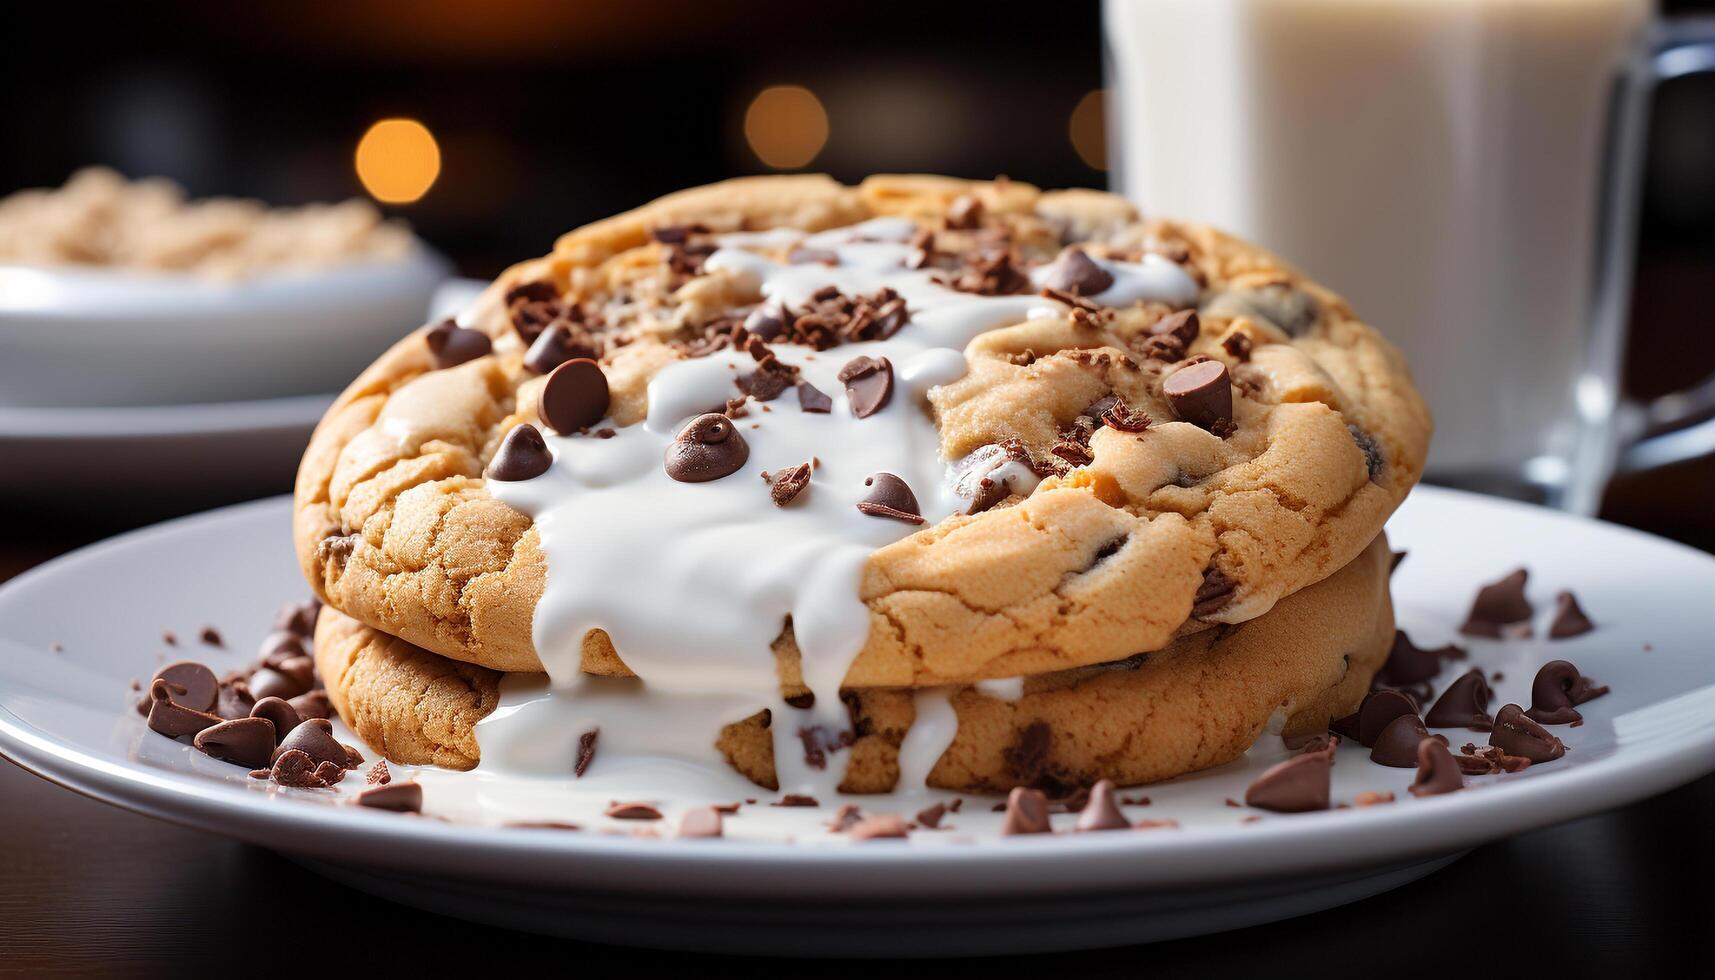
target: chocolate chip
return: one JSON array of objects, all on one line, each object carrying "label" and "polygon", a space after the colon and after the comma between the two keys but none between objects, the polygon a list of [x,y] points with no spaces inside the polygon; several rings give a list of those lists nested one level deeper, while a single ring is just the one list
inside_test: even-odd
[{"label": "chocolate chip", "polygon": [[1464,783],[1459,764],[1455,760],[1446,746],[1437,739],[1430,738],[1420,741],[1417,747],[1416,776],[1409,790],[1414,796],[1422,797],[1445,794],[1461,789]]},{"label": "chocolate chip", "polygon": [[574,777],[582,777],[592,762],[596,752],[600,729],[596,728],[583,733],[579,737],[576,759],[574,765]]},{"label": "chocolate chip", "polygon": [[309,637],[313,635],[321,604],[318,599],[311,599],[304,602],[286,604],[277,612],[274,630],[293,633],[303,637]]},{"label": "chocolate chip", "polygon": [[1329,809],[1332,759],[1324,753],[1309,753],[1295,756],[1267,769],[1247,788],[1244,799],[1245,805],[1273,812],[1292,813]]},{"label": "chocolate chip", "polygon": [[1342,717],[1330,719],[1328,726],[1329,731],[1341,738],[1357,741],[1359,733],[1359,723],[1361,715],[1361,706],[1360,709]]},{"label": "chocolate chip", "polygon": [[533,424],[521,423],[506,434],[485,470],[485,476],[490,479],[505,482],[518,482],[532,479],[546,472],[554,462],[541,433]]},{"label": "chocolate chip", "polygon": [[250,695],[257,700],[269,697],[288,699],[309,691],[310,685],[280,671],[265,666],[258,669],[249,676],[247,683]]},{"label": "chocolate chip", "polygon": [[448,319],[437,324],[425,334],[425,341],[437,370],[448,368],[491,354],[492,344],[488,336],[482,332],[458,326],[455,321]]},{"label": "chocolate chip", "polygon": [[1182,347],[1187,347],[1197,339],[1200,333],[1200,320],[1195,310],[1183,310],[1165,315],[1148,329],[1151,336],[1168,336],[1177,340]]},{"label": "chocolate chip", "polygon": [[283,786],[301,788],[323,788],[328,785],[326,781],[315,774],[319,764],[302,751],[290,750],[279,753],[275,758],[270,772],[273,781]]},{"label": "chocolate chip", "polygon": [[1203,580],[1193,597],[1192,615],[1196,617],[1204,617],[1212,614],[1222,608],[1232,599],[1237,587],[1237,582],[1230,578],[1218,567],[1211,566],[1205,570]]},{"label": "chocolate chip", "polygon": [[743,322],[743,328],[746,332],[767,342],[779,338],[788,328],[788,315],[784,309],[775,305],[759,306],[748,314]]},{"label": "chocolate chip", "polygon": [[[276,697],[267,697],[256,702],[251,711],[250,717],[267,719],[272,725],[276,741],[281,740],[302,722],[302,718],[290,702]],[[268,761],[264,760],[262,766]]]},{"label": "chocolate chip", "polygon": [[539,395],[538,415],[552,429],[563,436],[575,433],[599,422],[607,413],[610,401],[609,387],[605,374],[596,362],[587,358],[576,358],[559,365],[549,373]]},{"label": "chocolate chip", "polygon": [[1012,789],[1005,805],[1005,814],[1000,832],[1002,836],[1047,833],[1051,833],[1047,798],[1041,791],[1020,786]]},{"label": "chocolate chip", "polygon": [[780,470],[770,477],[770,496],[776,506],[785,507],[795,499],[808,487],[811,478],[812,464],[807,462]]},{"label": "chocolate chip", "polygon": [[905,821],[893,814],[878,814],[860,820],[851,826],[847,832],[850,840],[857,841],[884,839],[903,839],[908,837],[909,831]]},{"label": "chocolate chip", "polygon": [[1405,632],[1396,630],[1393,644],[1388,657],[1375,677],[1378,686],[1397,687],[1410,687],[1423,684],[1439,674],[1444,660],[1463,660],[1467,655],[1466,651],[1453,645],[1432,649],[1417,648]]},{"label": "chocolate chip", "polygon": [[203,664],[191,661],[177,661],[166,665],[155,672],[151,684],[152,691],[155,682],[165,682],[173,703],[193,711],[206,712],[214,706],[219,688],[219,682],[212,670]]},{"label": "chocolate chip", "polygon": [[550,373],[559,366],[573,359],[593,359],[597,353],[596,349],[587,339],[587,335],[575,335],[569,326],[563,323],[553,323],[543,330],[531,343],[523,359],[524,367],[538,375]]},{"label": "chocolate chip", "polygon": [[1532,705],[1525,715],[1541,724],[1573,724],[1582,722],[1582,718],[1574,706],[1606,693],[1610,689],[1595,685],[1591,679],[1582,675],[1576,666],[1564,659],[1547,662],[1536,674],[1532,687]]},{"label": "chocolate chip", "polygon": [[938,802],[920,811],[914,817],[917,823],[926,828],[933,830],[940,829],[941,821],[949,811],[948,805]]},{"label": "chocolate chip", "polygon": [[854,417],[867,418],[887,405],[891,398],[893,387],[893,372],[890,362],[885,358],[875,358],[860,356],[850,361],[839,371],[837,378],[846,388],[849,404]]},{"label": "chocolate chip", "polygon": [[1081,832],[1124,829],[1129,829],[1131,825],[1120,810],[1115,797],[1115,788],[1113,782],[1104,779],[1097,782],[1090,788],[1088,800],[1081,810],[1074,826],[1075,830]]},{"label": "chocolate chip", "polygon": [[1247,334],[1234,331],[1221,340],[1222,349],[1236,361],[1242,363],[1249,361],[1253,348],[1253,342]]},{"label": "chocolate chip", "polygon": [[194,735],[221,722],[220,718],[212,714],[187,708],[174,703],[168,682],[157,680],[151,685],[149,706],[147,712],[147,725],[151,730],[171,738]]},{"label": "chocolate chip", "polygon": [[285,631],[276,631],[266,636],[258,647],[257,656],[263,665],[275,668],[288,659],[307,656],[305,641],[307,634]]},{"label": "chocolate chip", "polygon": [[867,515],[894,519],[913,524],[921,524],[925,522],[914,494],[904,480],[891,473],[879,472],[865,479],[865,486],[872,488],[865,498],[857,503],[856,507]]},{"label": "chocolate chip", "polygon": [[1384,469],[1385,457],[1379,445],[1369,433],[1352,424],[1348,424],[1348,429],[1355,443],[1363,454],[1366,462],[1366,468],[1369,479],[1373,481],[1377,479]]},{"label": "chocolate chip", "polygon": [[800,408],[804,412],[809,413],[826,414],[831,412],[832,398],[808,382],[800,380],[796,386]]},{"label": "chocolate chip", "polygon": [[248,717],[255,703],[255,698],[250,690],[247,682],[243,680],[232,680],[223,683],[218,694],[214,713],[223,719],[229,720]]},{"label": "chocolate chip", "polygon": [[1048,288],[1078,296],[1093,296],[1110,288],[1114,282],[1114,277],[1109,271],[1092,259],[1080,248],[1068,246],[1048,268],[1043,285]]},{"label": "chocolate chip", "polygon": [[701,807],[688,810],[682,814],[678,827],[676,836],[680,838],[693,839],[708,839],[723,837],[723,818],[721,812],[713,807]]},{"label": "chocolate chip", "polygon": [[1414,768],[1417,764],[1417,747],[1420,742],[1431,737],[1420,718],[1414,713],[1398,715],[1385,727],[1375,740],[1370,757],[1372,761],[1382,765],[1397,768]]},{"label": "chocolate chip", "polygon": [[401,813],[420,813],[422,809],[423,794],[421,785],[414,781],[401,781],[368,787],[355,795],[354,802],[359,806]]},{"label": "chocolate chip", "polygon": [[307,655],[282,658],[274,669],[287,677],[300,686],[300,690],[307,691],[315,686],[315,671],[313,659]]},{"label": "chocolate chip", "polygon": [[1233,411],[1231,384],[1225,363],[1215,360],[1195,362],[1180,368],[1167,377],[1163,385],[1163,394],[1178,418],[1211,431],[1230,423]]},{"label": "chocolate chip", "polygon": [[332,706],[326,691],[317,689],[289,699],[288,703],[297,711],[301,719],[327,719],[332,717]]},{"label": "chocolate chip", "polygon": [[1397,718],[1405,715],[1416,716],[1418,712],[1418,703],[1406,693],[1390,690],[1377,690],[1366,695],[1358,710],[1357,740],[1366,747],[1373,747],[1386,728]]},{"label": "chocolate chip", "polygon": [[1528,716],[1522,708],[1515,704],[1507,704],[1497,714],[1488,743],[1509,755],[1520,756],[1534,763],[1557,759],[1565,755],[1565,746],[1561,741]]},{"label": "chocolate chip", "polygon": [[692,483],[713,481],[729,475],[741,469],[748,460],[749,450],[747,443],[728,419],[716,412],[699,416],[686,425],[666,451],[664,464],[667,474],[676,481]]},{"label": "chocolate chip", "polygon": [[1480,669],[1473,668],[1453,681],[1431,708],[1425,717],[1426,724],[1433,727],[1460,727],[1484,732],[1492,730],[1493,720],[1487,709],[1493,692]]},{"label": "chocolate chip", "polygon": [[224,638],[218,629],[212,626],[205,625],[199,631],[198,640],[204,645],[216,647],[224,647]]},{"label": "chocolate chip", "polygon": [[278,754],[299,750],[316,763],[331,762],[344,768],[353,768],[346,748],[334,738],[330,721],[323,719],[308,719],[298,725],[279,742]]},{"label": "chocolate chip", "polygon": [[638,802],[613,802],[603,814],[611,819],[630,820],[657,820],[662,819],[662,814],[657,808],[650,804]]},{"label": "chocolate chip", "polygon": [[1573,637],[1592,631],[1596,626],[1584,612],[1571,591],[1561,591],[1556,598],[1556,607],[1548,632],[1549,639],[1561,639]]},{"label": "chocolate chip", "polygon": [[770,804],[771,806],[792,808],[799,807],[819,807],[819,802],[815,797],[801,794],[784,794],[781,799]]},{"label": "chocolate chip", "polygon": [[193,741],[195,747],[212,757],[253,769],[270,766],[276,742],[274,723],[265,717],[250,717],[220,722],[200,732]]},{"label": "chocolate chip", "polygon": [[1528,577],[1527,569],[1519,568],[1502,579],[1484,586],[1478,591],[1466,621],[1460,628],[1461,633],[1499,639],[1507,632],[1506,627],[1521,623],[1525,624],[1523,631],[1528,636],[1528,622],[1532,615],[1533,610],[1524,593]]}]

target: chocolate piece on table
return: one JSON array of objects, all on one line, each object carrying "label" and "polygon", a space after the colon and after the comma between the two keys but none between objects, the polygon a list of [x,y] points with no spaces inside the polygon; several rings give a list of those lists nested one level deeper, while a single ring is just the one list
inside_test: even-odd
[{"label": "chocolate piece on table", "polygon": [[893,814],[878,814],[860,820],[851,826],[847,833],[850,840],[855,841],[882,839],[905,839],[910,833],[904,820]]},{"label": "chocolate piece on table", "polygon": [[1529,571],[1521,567],[1503,578],[1482,587],[1477,594],[1465,623],[1459,628],[1462,633],[1491,638],[1499,638],[1510,632],[1529,633],[1529,623],[1533,610],[1524,593]]},{"label": "chocolate piece on table", "polygon": [[264,637],[257,649],[257,657],[266,666],[275,667],[286,659],[308,655],[305,642],[312,634],[283,630],[277,630]]},{"label": "chocolate piece on table", "polygon": [[184,707],[173,702],[168,682],[156,679],[151,686],[146,725],[153,731],[171,738],[190,736],[220,723],[222,719],[212,714]]},{"label": "chocolate piece on table", "polygon": [[257,700],[269,697],[289,699],[307,692],[311,685],[274,668],[263,666],[252,673],[246,682],[251,696]]},{"label": "chocolate piece on table", "polygon": [[402,781],[371,786],[357,793],[354,799],[356,805],[395,812],[410,813],[420,813],[422,809],[423,794],[421,785],[414,781]]},{"label": "chocolate piece on table", "polygon": [[1472,668],[1451,683],[1426,714],[1425,723],[1432,727],[1457,727],[1486,732],[1492,729],[1493,719],[1488,710],[1492,691],[1480,668]]},{"label": "chocolate piece on table", "polygon": [[151,682],[151,694],[156,682],[164,682],[174,704],[197,712],[208,712],[215,704],[220,683],[213,671],[201,663],[190,661],[177,661],[166,665],[155,672]]},{"label": "chocolate piece on table", "polygon": [[1414,768],[1417,764],[1419,743],[1426,739],[1434,740],[1416,714],[1402,714],[1393,719],[1376,739],[1370,757],[1372,761],[1381,765],[1397,768]]},{"label": "chocolate piece on table", "polygon": [[278,754],[275,758],[270,773],[271,777],[275,783],[284,786],[298,788],[325,788],[328,784],[316,774],[319,764],[304,752],[297,750],[288,750]]},{"label": "chocolate piece on table", "polygon": [[1358,712],[1357,741],[1366,747],[1373,747],[1386,728],[1397,718],[1403,715],[1417,716],[1418,705],[1411,696],[1402,692],[1390,690],[1377,690],[1365,695]]},{"label": "chocolate piece on table", "polygon": [[1448,748],[1436,738],[1421,740],[1417,748],[1416,776],[1408,791],[1419,797],[1445,794],[1463,788],[1464,783],[1460,768]]},{"label": "chocolate piece on table", "polygon": [[796,387],[800,408],[804,412],[809,413],[826,414],[831,412],[832,404],[832,398],[807,381],[800,380]]},{"label": "chocolate piece on table", "polygon": [[580,734],[574,766],[574,777],[582,777],[592,762],[597,749],[600,729],[596,728]]},{"label": "chocolate piece on table", "polygon": [[366,775],[366,782],[371,785],[384,785],[391,782],[391,772],[385,760],[379,760]]},{"label": "chocolate piece on table", "polygon": [[[251,710],[250,717],[267,719],[273,725],[273,732],[276,742],[282,739],[302,722],[302,718],[290,702],[276,697],[268,697],[257,701]],[[272,760],[264,760],[263,765]]]},{"label": "chocolate piece on table", "polygon": [[302,722],[281,740],[275,757],[293,750],[302,752],[315,762],[331,762],[344,768],[355,768],[347,749],[333,736],[331,722],[325,719],[309,719]]},{"label": "chocolate piece on table", "polygon": [[276,742],[274,724],[266,717],[250,717],[221,722],[198,733],[193,742],[195,747],[212,757],[252,769],[267,767],[271,763]]},{"label": "chocolate piece on table", "polygon": [[721,812],[713,807],[701,807],[688,810],[683,813],[678,825],[676,836],[680,838],[701,839],[719,838],[723,836],[723,818]]},{"label": "chocolate piece on table", "polygon": [[1497,713],[1488,744],[1507,754],[1524,758],[1534,763],[1555,760],[1565,755],[1565,746],[1559,739],[1525,714],[1524,709],[1515,704],[1507,704]]},{"label": "chocolate piece on table", "polygon": [[1115,788],[1113,782],[1104,779],[1097,782],[1090,789],[1088,799],[1077,818],[1073,829],[1082,832],[1123,829],[1130,829],[1130,823],[1121,811],[1115,798]]},{"label": "chocolate piece on table", "polygon": [[750,457],[748,444],[729,419],[719,413],[709,413],[696,417],[684,427],[664,454],[664,468],[669,477],[677,481],[691,483],[706,482],[726,477],[742,468]]},{"label": "chocolate piece on table", "polygon": [[1329,809],[1332,759],[1324,753],[1308,753],[1295,756],[1265,770],[1245,791],[1245,805],[1274,812],[1291,813]]},{"label": "chocolate piece on table", "polygon": [[224,638],[218,629],[211,625],[205,625],[199,630],[198,639],[204,645],[216,647],[224,647]]},{"label": "chocolate piece on table", "polygon": [[860,419],[869,417],[886,406],[890,401],[893,388],[893,369],[887,358],[875,358],[860,356],[850,361],[839,371],[837,378],[845,386],[852,414]]},{"label": "chocolate piece on table", "polygon": [[785,468],[771,475],[769,491],[772,500],[776,506],[785,507],[798,497],[808,487],[811,478],[812,464],[808,462]]},{"label": "chocolate piece on table", "polygon": [[1354,741],[1358,740],[1360,730],[1359,725],[1361,717],[1361,705],[1360,709],[1342,717],[1329,719],[1328,730],[1338,737]]},{"label": "chocolate piece on table", "polygon": [[436,368],[445,369],[490,354],[492,350],[492,343],[487,335],[480,331],[459,327],[453,319],[447,319],[437,324],[426,332],[424,338]]},{"label": "chocolate piece on table", "polygon": [[809,795],[788,793],[783,795],[779,800],[769,804],[776,807],[819,807],[819,801],[814,797]]},{"label": "chocolate piece on table", "polygon": [[214,713],[223,719],[229,720],[248,717],[255,703],[256,699],[250,690],[247,682],[241,678],[222,682],[217,698]]},{"label": "chocolate piece on table", "polygon": [[317,689],[289,699],[288,703],[297,711],[301,719],[328,719],[332,717],[333,711],[331,703],[325,690]]},{"label": "chocolate piece on table", "polygon": [[914,494],[908,485],[899,477],[891,473],[879,472],[865,479],[865,485],[872,489],[856,506],[860,511],[871,516],[890,518],[913,524],[926,523]]},{"label": "chocolate piece on table", "polygon": [[1556,608],[1548,630],[1549,639],[1564,639],[1588,633],[1594,629],[1595,625],[1584,612],[1571,591],[1561,591],[1556,598]]},{"label": "chocolate piece on table", "polygon": [[595,361],[587,358],[575,358],[559,365],[550,372],[539,394],[538,415],[556,434],[569,435],[590,427],[606,416],[611,398],[606,375]]},{"label": "chocolate piece on table", "polygon": [[532,424],[522,423],[510,430],[503,439],[483,474],[489,479],[507,482],[530,480],[546,472],[554,461],[540,431]]},{"label": "chocolate piece on table", "polygon": [[321,602],[317,598],[297,603],[286,603],[278,612],[274,626],[274,630],[289,632],[305,637],[313,636],[317,618],[321,607]]},{"label": "chocolate piece on table", "polygon": [[1430,649],[1417,647],[1403,630],[1396,630],[1389,656],[1375,678],[1376,685],[1386,687],[1411,687],[1425,684],[1439,674],[1444,660],[1464,659],[1468,654],[1465,650],[1453,645]]},{"label": "chocolate piece on table", "polygon": [[933,830],[940,829],[940,822],[950,810],[945,803],[938,802],[920,811],[915,816],[915,821],[923,827]]},{"label": "chocolate piece on table", "polygon": [[1597,685],[1589,678],[1581,674],[1576,666],[1566,660],[1553,660],[1541,667],[1533,680],[1531,708],[1524,714],[1540,724],[1572,724],[1582,722],[1582,717],[1574,706],[1609,692],[1607,687]]},{"label": "chocolate piece on table", "polygon": [[1043,285],[1047,288],[1083,297],[1095,295],[1109,289],[1114,283],[1114,276],[1078,247],[1065,248],[1049,267]]},{"label": "chocolate piece on table", "polygon": [[1233,413],[1232,389],[1226,365],[1217,359],[1191,363],[1173,372],[1163,383],[1163,395],[1177,418],[1213,432],[1231,424]]},{"label": "chocolate piece on table", "polygon": [[1042,792],[1024,787],[1015,787],[1010,793],[1005,806],[1005,814],[1000,832],[1002,836],[1044,833],[1051,833],[1047,798]]},{"label": "chocolate piece on table", "polygon": [[604,811],[604,815],[612,819],[631,820],[657,820],[662,819],[662,814],[657,808],[650,804],[639,802],[615,802]]}]

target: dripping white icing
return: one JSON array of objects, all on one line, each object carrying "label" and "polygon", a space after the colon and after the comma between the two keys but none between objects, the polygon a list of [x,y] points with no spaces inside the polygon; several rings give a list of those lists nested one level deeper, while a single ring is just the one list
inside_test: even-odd
[{"label": "dripping white icing", "polygon": [[[888,217],[808,236],[788,230],[730,235],[704,265],[746,278],[769,300],[797,307],[826,285],[856,296],[891,288],[906,299],[912,320],[890,340],[850,344],[820,353],[794,345],[773,345],[777,357],[834,400],[831,414],[803,413],[791,391],[734,422],[751,451],[745,467],[719,480],[692,485],[669,479],[661,462],[667,446],[688,420],[739,395],[734,379],[756,368],[749,355],[727,351],[670,364],[650,381],[647,419],[608,438],[545,436],[556,462],[545,475],[526,482],[488,482],[490,493],[534,518],[547,564],[546,589],[534,616],[534,640],[548,680],[508,679],[500,709],[477,726],[485,769],[568,773],[580,733],[599,727],[602,735],[588,779],[676,774],[690,767],[732,775],[712,746],[718,727],[768,707],[781,792],[831,794],[846,760],[836,753],[823,771],[806,765],[799,731],[811,725],[842,732],[849,723],[837,689],[869,632],[869,613],[858,594],[869,553],[919,528],[857,511],[869,475],[888,471],[906,480],[930,525],[968,506],[950,477],[926,398],[928,390],[965,374],[964,345],[983,332],[1065,308],[1037,296],[975,297],[936,285],[929,272],[904,269],[914,223]],[[1101,260],[1116,282],[1097,299],[1120,304],[1148,298],[1189,304],[1197,286],[1178,266],[1151,256],[1142,265]],[[900,787],[920,786],[957,728],[945,691],[917,694],[919,721],[910,731]],[[891,360],[896,384],[890,404],[866,419],[854,418],[837,372],[862,354]],[[771,644],[789,615],[800,652],[803,680],[815,696],[814,708],[799,711],[782,701]],[[605,630],[638,681],[587,679],[579,673],[582,637],[593,629]],[[761,475],[815,459],[809,488],[786,508],[774,506]],[[835,253],[839,264],[781,265],[747,249],[793,244]],[[988,474],[1020,494],[1035,487],[1028,467],[1003,463]]]}]

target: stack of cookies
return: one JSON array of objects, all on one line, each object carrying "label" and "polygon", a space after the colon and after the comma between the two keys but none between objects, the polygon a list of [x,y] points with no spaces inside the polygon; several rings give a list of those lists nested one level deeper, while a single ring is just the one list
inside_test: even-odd
[{"label": "stack of cookies", "polygon": [[1356,709],[1394,641],[1384,523],[1420,476],[1431,424],[1399,355],[1337,297],[1264,251],[1207,228],[1140,215],[1124,198],[1091,191],[1044,192],[1020,182],[881,176],[851,188],[820,176],[746,178],[683,192],[563,236],[551,255],[508,269],[466,313],[405,338],[349,386],[317,429],[296,481],[295,545],[306,576],[325,603],[316,631],[315,663],[339,716],[377,753],[394,762],[615,780],[698,767],[789,795],[934,789],[1003,793],[1019,785],[1065,795],[1104,779],[1131,786],[1229,762],[1265,732],[1309,736]]}]

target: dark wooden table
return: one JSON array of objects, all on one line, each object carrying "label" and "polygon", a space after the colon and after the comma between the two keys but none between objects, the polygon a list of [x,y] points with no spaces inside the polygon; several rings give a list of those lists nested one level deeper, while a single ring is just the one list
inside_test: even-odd
[{"label": "dark wooden table", "polygon": [[[0,974],[198,976],[235,969],[302,972],[346,964],[350,955],[425,974],[508,963],[558,963],[558,970],[710,968],[717,958],[586,945],[442,919],[338,886],[269,851],[129,813],[85,798],[0,761]],[[1480,848],[1425,880],[1351,906],[1245,931],[1136,948],[983,962],[981,968],[1094,972],[1098,976],[1180,975],[1266,977],[1277,971],[1336,978],[1357,970],[1458,979],[1511,964],[1544,977],[1643,975],[1711,951],[1715,906],[1715,776],[1645,802]],[[9,507],[14,521],[0,542],[0,579],[138,519],[138,514],[113,515],[110,528],[91,523],[91,514],[32,513]],[[866,964],[796,965],[841,974],[876,969]],[[332,961],[314,954],[317,948],[342,950]],[[946,964],[914,965],[941,972]]]}]

